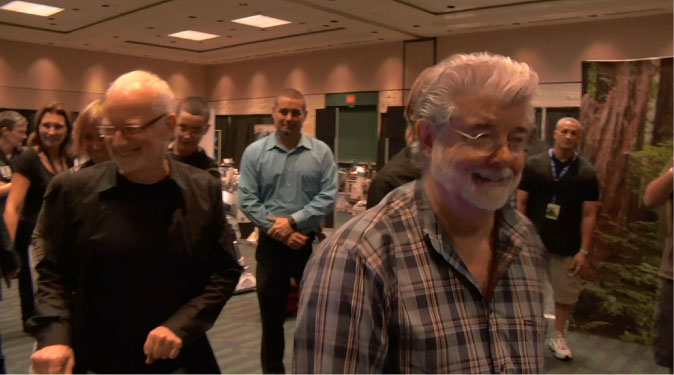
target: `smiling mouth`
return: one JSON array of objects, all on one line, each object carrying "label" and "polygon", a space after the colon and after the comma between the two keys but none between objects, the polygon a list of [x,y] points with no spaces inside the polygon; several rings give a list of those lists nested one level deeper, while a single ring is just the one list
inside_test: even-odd
[{"label": "smiling mouth", "polygon": [[472,172],[471,177],[479,184],[501,184],[508,183],[513,177],[508,173],[496,173],[498,174],[488,173]]}]

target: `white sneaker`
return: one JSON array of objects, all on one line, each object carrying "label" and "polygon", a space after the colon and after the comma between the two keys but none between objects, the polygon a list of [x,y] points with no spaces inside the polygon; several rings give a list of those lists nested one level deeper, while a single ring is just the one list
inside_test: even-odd
[{"label": "white sneaker", "polygon": [[556,358],[562,360],[572,360],[572,353],[568,345],[568,342],[561,332],[556,331],[550,339],[549,338],[548,346],[553,353]]}]

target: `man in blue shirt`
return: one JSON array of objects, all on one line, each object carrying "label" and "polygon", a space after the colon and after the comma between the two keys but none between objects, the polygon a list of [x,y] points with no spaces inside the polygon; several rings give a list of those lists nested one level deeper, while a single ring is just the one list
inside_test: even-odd
[{"label": "man in blue shirt", "polygon": [[305,98],[298,90],[286,89],[276,99],[272,112],[276,131],[248,146],[242,155],[239,189],[239,199],[240,207],[250,220],[259,228],[260,236],[256,253],[257,265],[256,273],[258,298],[263,328],[261,351],[262,370],[266,373],[284,373],[285,369],[283,364],[285,307],[292,277],[299,282],[312,250],[312,241],[326,215],[333,211],[337,190],[337,170],[332,151],[325,143],[300,132],[307,115]]}]

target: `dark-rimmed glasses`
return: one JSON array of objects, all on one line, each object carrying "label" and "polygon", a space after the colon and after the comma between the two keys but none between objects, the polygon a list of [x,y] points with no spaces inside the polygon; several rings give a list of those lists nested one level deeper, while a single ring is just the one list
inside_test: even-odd
[{"label": "dark-rimmed glasses", "polygon": [[129,123],[122,125],[113,125],[103,120],[101,124],[97,128],[100,136],[106,138],[113,137],[117,130],[121,131],[124,136],[132,136],[139,135],[145,129],[151,126],[167,115],[166,113],[165,113],[143,124]]}]

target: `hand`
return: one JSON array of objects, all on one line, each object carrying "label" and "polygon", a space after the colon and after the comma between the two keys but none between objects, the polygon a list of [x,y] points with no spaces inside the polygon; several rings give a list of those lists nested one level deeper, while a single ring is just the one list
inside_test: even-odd
[{"label": "hand", "polygon": [[289,247],[295,250],[298,250],[304,246],[309,238],[309,237],[304,235],[299,232],[293,232],[287,239],[285,243]]},{"label": "hand", "polygon": [[10,288],[11,286],[11,280],[17,278],[19,273],[19,268],[16,269],[7,274],[4,274],[3,277],[5,281],[7,288]]},{"label": "hand", "polygon": [[569,263],[569,270],[572,275],[577,275],[585,271],[589,266],[589,261],[588,256],[584,255],[582,252],[578,252]]},{"label": "hand", "polygon": [[150,364],[157,359],[175,359],[178,355],[182,347],[182,339],[179,337],[169,329],[163,326],[159,326],[150,332],[143,347],[144,352],[146,356],[146,364]]},{"label": "hand", "polygon": [[75,361],[72,348],[66,345],[49,345],[35,352],[31,355],[31,361],[34,372],[40,374],[72,374]]},{"label": "hand", "polygon": [[268,216],[267,219],[275,223],[266,234],[279,241],[284,242],[294,231],[290,224],[289,219],[284,217],[278,217]]}]

